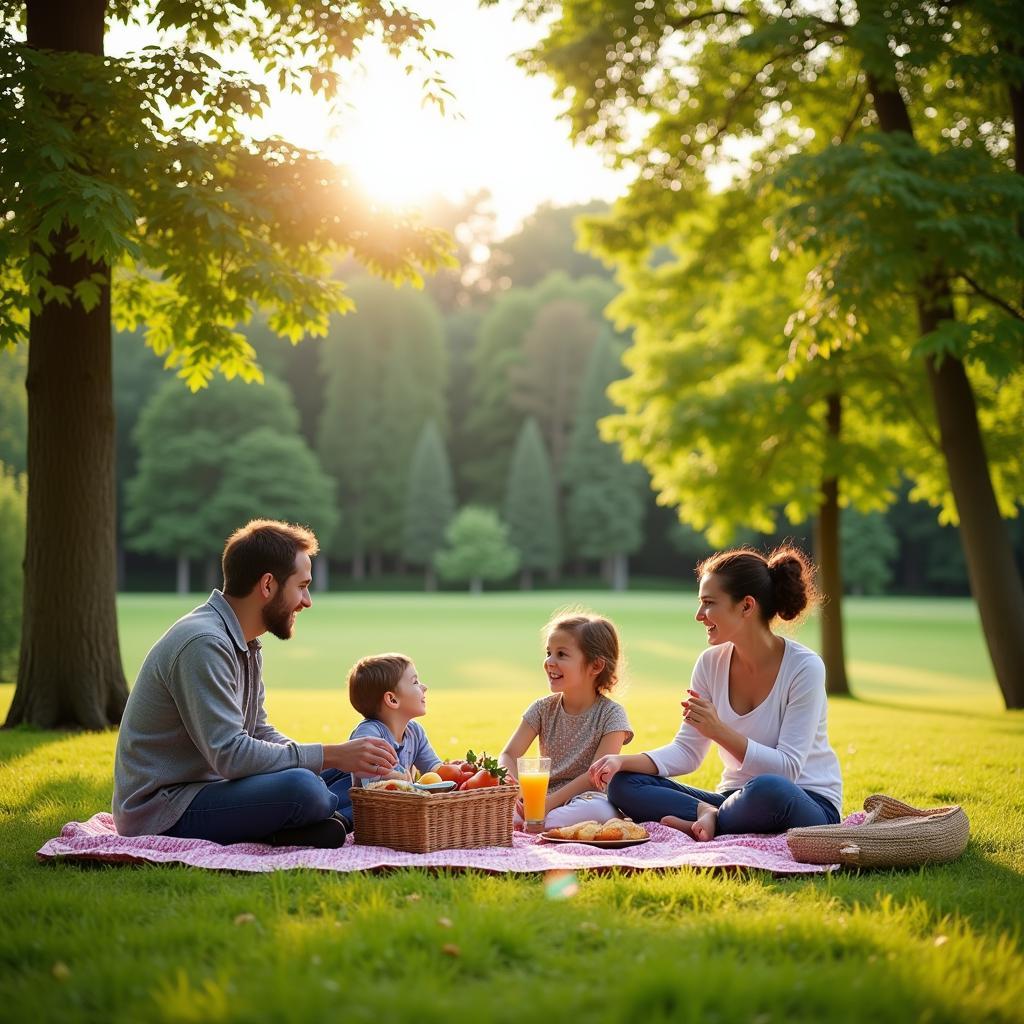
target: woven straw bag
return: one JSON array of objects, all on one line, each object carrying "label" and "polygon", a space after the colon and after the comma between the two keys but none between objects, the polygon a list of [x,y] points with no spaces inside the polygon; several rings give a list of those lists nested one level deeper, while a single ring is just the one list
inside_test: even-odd
[{"label": "woven straw bag", "polygon": [[918,809],[888,796],[877,794],[868,797],[863,806],[868,815],[862,824],[853,826],[831,825],[790,829],[787,834],[787,842],[795,859],[799,862],[821,864],[840,864],[859,867],[911,867],[954,860],[964,852],[969,836],[969,822],[961,806],[951,806],[929,809]]}]

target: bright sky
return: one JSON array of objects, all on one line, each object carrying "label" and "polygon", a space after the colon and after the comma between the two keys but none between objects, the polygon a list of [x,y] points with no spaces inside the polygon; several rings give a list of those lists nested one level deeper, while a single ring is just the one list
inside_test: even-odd
[{"label": "bright sky", "polygon": [[515,230],[521,220],[543,202],[565,205],[595,198],[611,199],[625,190],[625,177],[606,168],[596,152],[570,144],[567,123],[558,119],[560,107],[551,96],[551,83],[545,78],[532,78],[516,66],[511,55],[529,45],[542,30],[524,21],[514,21],[509,3],[481,11],[474,0],[411,0],[411,7],[437,24],[430,44],[453,55],[441,70],[456,98],[445,117],[432,104],[422,108],[418,76],[405,76],[400,63],[380,51],[366,52],[364,72],[357,72],[339,110],[329,117],[325,106],[307,97],[279,96],[265,121],[267,134],[279,134],[306,148],[318,150],[349,167],[363,188],[376,199],[414,205],[432,193],[455,199],[484,187],[492,193],[498,237]]},{"label": "bright sky", "polygon": [[[396,61],[377,47],[366,47],[358,64],[352,66],[347,90],[333,110],[314,96],[275,95],[267,116],[253,129],[256,136],[279,135],[304,148],[319,151],[348,167],[362,188],[376,201],[414,207],[433,194],[454,200],[484,189],[490,192],[496,238],[512,233],[539,204],[570,205],[596,198],[611,200],[626,190],[627,176],[607,168],[596,151],[572,144],[549,79],[529,76],[515,65],[513,55],[541,37],[542,28],[512,17],[514,0],[481,10],[475,0],[409,0],[409,7],[436,23],[429,44],[453,55],[438,68],[455,96],[444,116],[432,105],[422,106],[421,76],[403,74],[404,60]],[[156,41],[146,28],[115,26],[107,33],[106,52],[114,54],[133,50]]]}]

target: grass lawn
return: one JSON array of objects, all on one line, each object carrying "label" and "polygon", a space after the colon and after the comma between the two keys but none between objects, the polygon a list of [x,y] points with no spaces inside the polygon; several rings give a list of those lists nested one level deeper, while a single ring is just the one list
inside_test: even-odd
[{"label": "grass lawn", "polygon": [[[972,842],[958,863],[924,870],[781,880],[756,872],[589,873],[571,900],[548,899],[542,878],[407,871],[360,876],[308,872],[228,876],[179,868],[90,868],[35,864],[32,853],[64,823],[109,807],[114,735],[0,732],[0,1021],[312,1021],[317,1019],[429,1022],[574,1018],[597,1021],[1022,1021],[1024,1013],[1024,715],[1003,713],[972,604],[958,601],[862,600],[848,604],[848,657],[857,699],[832,701],[829,726],[844,770],[847,812],[878,790],[923,805],[959,801],[971,817]],[[357,719],[342,691],[346,668],[361,654],[394,648],[411,654],[431,691],[425,725],[440,753],[500,747],[528,702],[546,690],[539,667],[540,629],[560,595],[330,595],[300,617],[294,640],[265,644],[271,720],[301,740],[343,738]],[[620,624],[629,664],[625,702],[642,749],[669,739],[679,719],[678,699],[703,640],[690,594],[583,595]],[[135,595],[121,600],[122,652],[130,678],[152,642],[174,618],[202,599]],[[712,786],[720,768],[713,755],[693,781]],[[0,714],[5,714],[14,687],[0,685]],[[813,621],[797,635],[815,646]]]}]

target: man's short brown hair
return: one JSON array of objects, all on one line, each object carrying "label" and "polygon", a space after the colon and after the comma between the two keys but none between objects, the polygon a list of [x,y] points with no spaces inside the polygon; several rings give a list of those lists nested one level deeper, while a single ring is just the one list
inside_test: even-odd
[{"label": "man's short brown hair", "polygon": [[234,532],[227,540],[222,557],[222,565],[225,594],[234,597],[246,597],[265,573],[271,573],[279,584],[283,584],[294,571],[296,555],[302,550],[312,557],[319,551],[317,539],[312,531],[305,527],[278,521],[261,519],[252,521]]},{"label": "man's short brown hair", "polygon": [[386,693],[395,689],[406,670],[412,662],[408,657],[398,653],[389,653],[361,658],[351,669],[348,676],[349,698],[352,705],[364,718],[373,719],[378,717],[383,699]]}]

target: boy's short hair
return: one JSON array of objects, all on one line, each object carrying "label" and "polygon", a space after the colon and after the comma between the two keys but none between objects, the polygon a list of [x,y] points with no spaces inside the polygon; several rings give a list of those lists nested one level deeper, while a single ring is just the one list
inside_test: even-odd
[{"label": "boy's short hair", "polygon": [[408,667],[412,664],[411,659],[399,653],[389,653],[361,658],[351,669],[348,676],[349,699],[353,707],[365,718],[376,718],[379,713],[382,701],[386,693],[394,690]]}]

